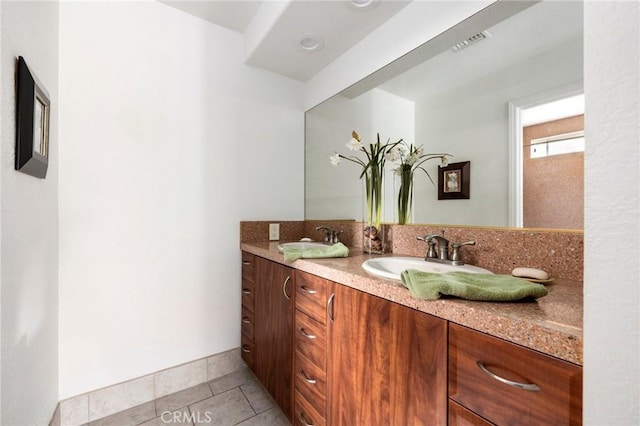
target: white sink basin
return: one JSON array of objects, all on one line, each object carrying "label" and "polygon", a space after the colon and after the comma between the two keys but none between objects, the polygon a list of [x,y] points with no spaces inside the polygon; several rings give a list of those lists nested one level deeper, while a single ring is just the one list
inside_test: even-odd
[{"label": "white sink basin", "polygon": [[401,272],[408,269],[414,269],[425,272],[432,272],[441,273],[457,271],[476,273],[492,273],[491,271],[472,265],[460,265],[458,266],[433,262],[426,262],[423,258],[413,257],[405,257],[397,256],[395,257],[382,257],[372,258],[363,262],[362,266],[365,271],[373,275],[384,278],[401,281]]},{"label": "white sink basin", "polygon": [[278,245],[278,249],[280,252],[284,252],[284,248],[288,248],[303,249],[301,250],[323,247],[327,247],[329,246],[321,242],[305,241],[299,241],[295,242],[282,243]]}]

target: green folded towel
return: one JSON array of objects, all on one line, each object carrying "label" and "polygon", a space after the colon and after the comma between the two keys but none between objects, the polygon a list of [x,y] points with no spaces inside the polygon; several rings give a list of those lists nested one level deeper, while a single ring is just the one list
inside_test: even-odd
[{"label": "green folded towel", "polygon": [[342,243],[337,243],[330,246],[315,248],[301,249],[284,247],[284,258],[285,262],[291,262],[297,259],[304,258],[330,258],[347,257],[349,254],[349,249]]},{"label": "green folded towel", "polygon": [[529,297],[538,298],[546,295],[548,291],[543,285],[534,283],[508,275],[480,274],[464,272],[433,273],[420,271],[413,269],[409,269],[401,273],[402,282],[415,297],[423,299],[437,299],[443,295],[454,296],[470,300],[481,301],[514,301]]}]

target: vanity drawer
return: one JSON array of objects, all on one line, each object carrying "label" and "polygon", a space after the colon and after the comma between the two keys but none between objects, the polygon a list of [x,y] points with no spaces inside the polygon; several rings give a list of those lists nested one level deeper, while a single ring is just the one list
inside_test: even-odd
[{"label": "vanity drawer", "polygon": [[306,398],[316,411],[320,413],[325,413],[326,389],[326,373],[303,355],[298,352],[295,355],[295,366],[294,373],[295,389]]},{"label": "vanity drawer", "polygon": [[255,342],[244,334],[241,334],[241,357],[245,362],[251,370],[255,372]]},{"label": "vanity drawer", "polygon": [[297,389],[295,393],[294,424],[296,426],[325,426],[325,417],[317,411],[306,399]]},{"label": "vanity drawer", "polygon": [[247,280],[251,282],[255,282],[255,256],[252,254],[246,252],[242,252],[242,279]]},{"label": "vanity drawer", "polygon": [[243,309],[246,309],[252,312],[254,311],[255,287],[254,283],[243,279],[241,288],[242,296],[242,305]]},{"label": "vanity drawer", "polygon": [[474,413],[451,400],[448,400],[448,426],[493,426],[493,424],[478,416]]},{"label": "vanity drawer", "polygon": [[242,311],[241,328],[242,334],[248,336],[246,337],[252,341],[254,341],[255,337],[255,332],[254,313],[245,307],[243,305]]},{"label": "vanity drawer", "polygon": [[305,313],[322,324],[326,324],[327,281],[319,277],[306,273],[300,272],[296,277],[296,294],[295,303],[297,309]]},{"label": "vanity drawer", "polygon": [[[538,425],[544,424],[563,425],[582,425],[582,368],[578,366],[455,324],[449,324],[449,396],[453,400],[491,422],[498,424]],[[505,380],[521,384],[506,384]]]},{"label": "vanity drawer", "polygon": [[326,327],[300,311],[296,310],[295,315],[295,349],[324,371],[326,367]]}]

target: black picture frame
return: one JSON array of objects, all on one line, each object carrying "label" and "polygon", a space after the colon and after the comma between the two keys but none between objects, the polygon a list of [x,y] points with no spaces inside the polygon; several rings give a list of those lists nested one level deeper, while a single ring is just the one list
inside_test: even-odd
[{"label": "black picture frame", "polygon": [[16,85],[16,140],[15,169],[19,171],[38,178],[45,179],[48,168],[49,142],[50,100],[48,92],[29,68],[24,58],[20,55],[17,60]]},{"label": "black picture frame", "polygon": [[470,199],[470,161],[464,162],[452,163],[447,166],[439,168],[438,177],[438,200],[465,199]]}]

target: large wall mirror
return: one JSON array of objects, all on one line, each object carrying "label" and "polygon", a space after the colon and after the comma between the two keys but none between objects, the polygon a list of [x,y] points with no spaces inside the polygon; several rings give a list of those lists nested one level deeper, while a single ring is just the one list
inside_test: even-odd
[{"label": "large wall mirror", "polygon": [[[401,139],[424,148],[425,152],[453,154],[452,162],[470,162],[470,199],[438,200],[438,188],[424,175],[416,174],[412,223],[507,227],[512,226],[570,229],[582,229],[582,205],[577,206],[578,215],[558,224],[543,218],[529,224],[523,221],[523,208],[527,209],[527,187],[543,188],[543,181],[549,181],[551,186],[541,191],[529,202],[550,217],[556,216],[576,202],[558,202],[569,198],[563,191],[582,191],[582,153],[579,148],[548,157],[546,166],[527,183],[522,169],[532,155],[540,156],[540,147],[532,148],[533,143],[543,142],[550,146],[566,146],[564,140],[581,137],[579,126],[584,109],[580,106],[583,78],[583,18],[582,1],[550,1],[534,2],[498,1],[389,65],[306,112],[305,171],[305,218],[310,219],[362,219],[362,184],[359,179],[360,168],[347,162],[332,167],[329,158],[335,152],[350,154],[345,145],[355,129],[365,141],[374,141],[378,132],[384,141]],[[396,222],[392,165],[385,176],[385,222]],[[553,115],[543,119],[523,118],[536,106],[566,99]],[[535,138],[523,138],[523,127],[543,123]],[[578,165],[569,166],[548,161],[576,155]],[[437,183],[438,161],[426,163],[426,169]],[[572,127],[568,130],[554,121],[569,119]],[[553,127],[555,134],[543,133]],[[584,200],[580,193],[572,199]]]}]

